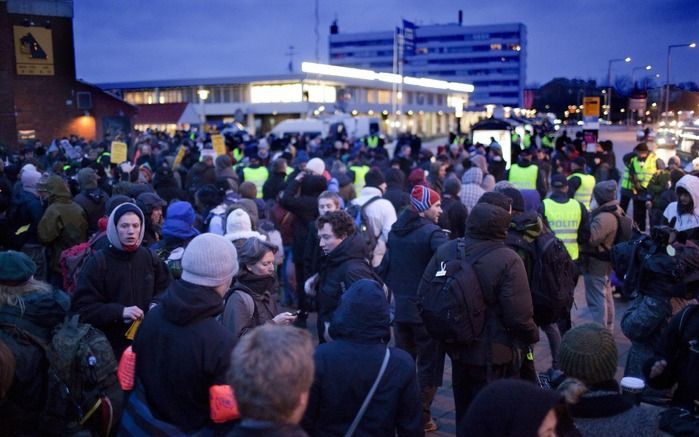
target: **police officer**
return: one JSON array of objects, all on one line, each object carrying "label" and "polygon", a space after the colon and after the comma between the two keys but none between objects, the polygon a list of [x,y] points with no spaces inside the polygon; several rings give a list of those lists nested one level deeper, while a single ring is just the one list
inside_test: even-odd
[{"label": "police officer", "polygon": [[581,202],[589,210],[596,181],[594,176],[585,173],[586,162],[584,157],[577,157],[571,164],[572,175],[568,176],[569,196]]},{"label": "police officer", "polygon": [[520,190],[536,190],[543,199],[546,195],[546,187],[544,177],[538,166],[532,161],[535,150],[534,146],[521,151],[517,163],[512,165],[508,172],[508,181],[516,188]]},{"label": "police officer", "polygon": [[570,255],[573,260],[578,260],[579,256],[579,244],[589,241],[589,213],[583,204],[579,201],[568,196],[568,182],[563,174],[558,174],[553,176],[551,185],[553,190],[549,198],[544,199],[542,209],[542,215],[545,219],[549,227],[564,244]]},{"label": "police officer", "polygon": [[258,146],[252,146],[245,152],[249,159],[249,164],[240,170],[240,181],[242,182],[246,181],[251,182],[257,187],[257,197],[262,199],[263,193],[263,187],[269,176],[269,171],[262,163],[259,154]]},{"label": "police officer", "polygon": [[[627,166],[622,183],[622,190],[629,192],[633,195],[633,218],[640,230],[645,231],[646,225],[646,212],[647,190],[648,185],[652,177],[657,171],[657,158],[655,153],[651,152],[646,143],[640,143],[634,148],[635,156],[632,156]],[[622,201],[622,207],[626,206],[624,205]]]}]

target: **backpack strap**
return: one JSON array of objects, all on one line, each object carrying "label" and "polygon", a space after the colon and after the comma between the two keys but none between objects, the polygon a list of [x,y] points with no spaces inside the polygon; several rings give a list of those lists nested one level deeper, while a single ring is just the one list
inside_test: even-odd
[{"label": "backpack strap", "polygon": [[367,409],[371,400],[372,399],[385,372],[390,358],[390,348],[386,347],[385,355],[378,374],[370,390],[364,400],[359,410],[344,437],[351,437],[354,433]]}]

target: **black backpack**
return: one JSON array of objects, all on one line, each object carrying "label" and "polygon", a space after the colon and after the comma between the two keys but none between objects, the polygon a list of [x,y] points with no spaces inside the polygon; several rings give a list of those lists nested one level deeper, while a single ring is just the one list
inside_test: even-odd
[{"label": "black backpack", "polygon": [[378,238],[374,229],[369,221],[365,211],[368,206],[373,202],[382,198],[381,196],[376,196],[371,198],[362,205],[351,204],[347,207],[346,211],[352,218],[357,228],[357,233],[362,237],[366,244],[369,256],[370,260],[374,250],[378,242]]},{"label": "black backpack", "polygon": [[489,244],[469,257],[465,253],[465,243],[463,239],[457,239],[457,255],[456,259],[440,262],[439,268],[428,282],[423,281],[418,290],[418,309],[426,329],[434,339],[449,343],[456,343],[462,345],[469,345],[482,335],[486,322],[487,305],[478,276],[472,265],[482,256],[491,251],[506,246]]},{"label": "black backpack", "polygon": [[577,266],[570,256],[563,242],[551,232],[546,232],[539,235],[532,244],[533,248],[532,278],[531,289],[535,323],[539,326],[544,326],[558,321],[567,316],[573,304],[574,292],[578,279],[579,271]]},{"label": "black backpack", "polygon": [[48,343],[17,324],[0,323],[2,330],[25,345],[33,345],[43,352],[48,364],[46,399],[39,428],[44,435],[71,435],[86,430],[94,434],[107,435],[112,431],[121,413],[123,402],[123,395],[117,379],[117,362],[110,344],[102,332],[88,324],[80,323],[77,315],[68,318],[54,329],[52,337]]}]

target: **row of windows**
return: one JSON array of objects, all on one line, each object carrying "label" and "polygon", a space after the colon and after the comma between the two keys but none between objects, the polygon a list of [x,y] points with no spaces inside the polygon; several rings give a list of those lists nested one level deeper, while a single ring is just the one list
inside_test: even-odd
[{"label": "row of windows", "polygon": [[449,47],[420,47],[416,48],[416,54],[443,53],[466,53],[483,52],[509,50],[512,51],[521,51],[521,45],[513,43],[514,44],[506,44],[495,43],[488,45],[465,46]]},{"label": "row of windows", "polygon": [[[495,32],[493,33],[482,33],[466,34],[448,35],[425,37],[418,37],[415,39],[417,43],[440,42],[471,41],[486,41],[492,39],[511,39],[520,37],[519,32]],[[358,47],[384,45],[393,45],[393,39],[378,39],[376,40],[358,40],[338,42],[330,42],[330,48],[337,48],[357,46]]]},{"label": "row of windows", "polygon": [[499,57],[466,58],[440,59],[410,59],[409,62],[414,65],[424,65],[428,64],[433,65],[480,64],[485,63],[518,63],[520,59],[516,56],[503,56]]},{"label": "row of windows", "polygon": [[510,75],[519,75],[519,69],[515,68],[497,68],[493,69],[480,69],[458,70],[431,70],[427,72],[417,71],[405,74],[416,76],[432,75],[437,76],[486,76],[495,74]]},{"label": "row of windows", "polygon": [[[180,88],[155,91],[128,91],[124,93],[124,100],[134,105],[145,104],[191,102],[199,102],[199,98],[197,93],[197,89],[192,87]],[[208,103],[216,103],[243,102],[246,97],[246,90],[245,86],[237,85],[229,86],[208,86],[209,94],[206,101]]]}]

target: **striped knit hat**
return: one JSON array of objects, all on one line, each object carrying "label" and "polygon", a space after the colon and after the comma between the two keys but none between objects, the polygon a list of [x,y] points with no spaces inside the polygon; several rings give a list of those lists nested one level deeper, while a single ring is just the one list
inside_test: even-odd
[{"label": "striped knit hat", "polygon": [[440,200],[440,195],[435,191],[423,185],[415,185],[412,190],[410,196],[411,208],[416,212],[423,212],[429,209],[432,205]]},{"label": "striped knit hat", "polygon": [[618,356],[616,343],[611,332],[600,324],[594,323],[586,323],[572,329],[565,334],[561,343],[559,355],[560,368],[567,376],[576,378],[587,384],[594,384],[614,379],[617,367]]}]

